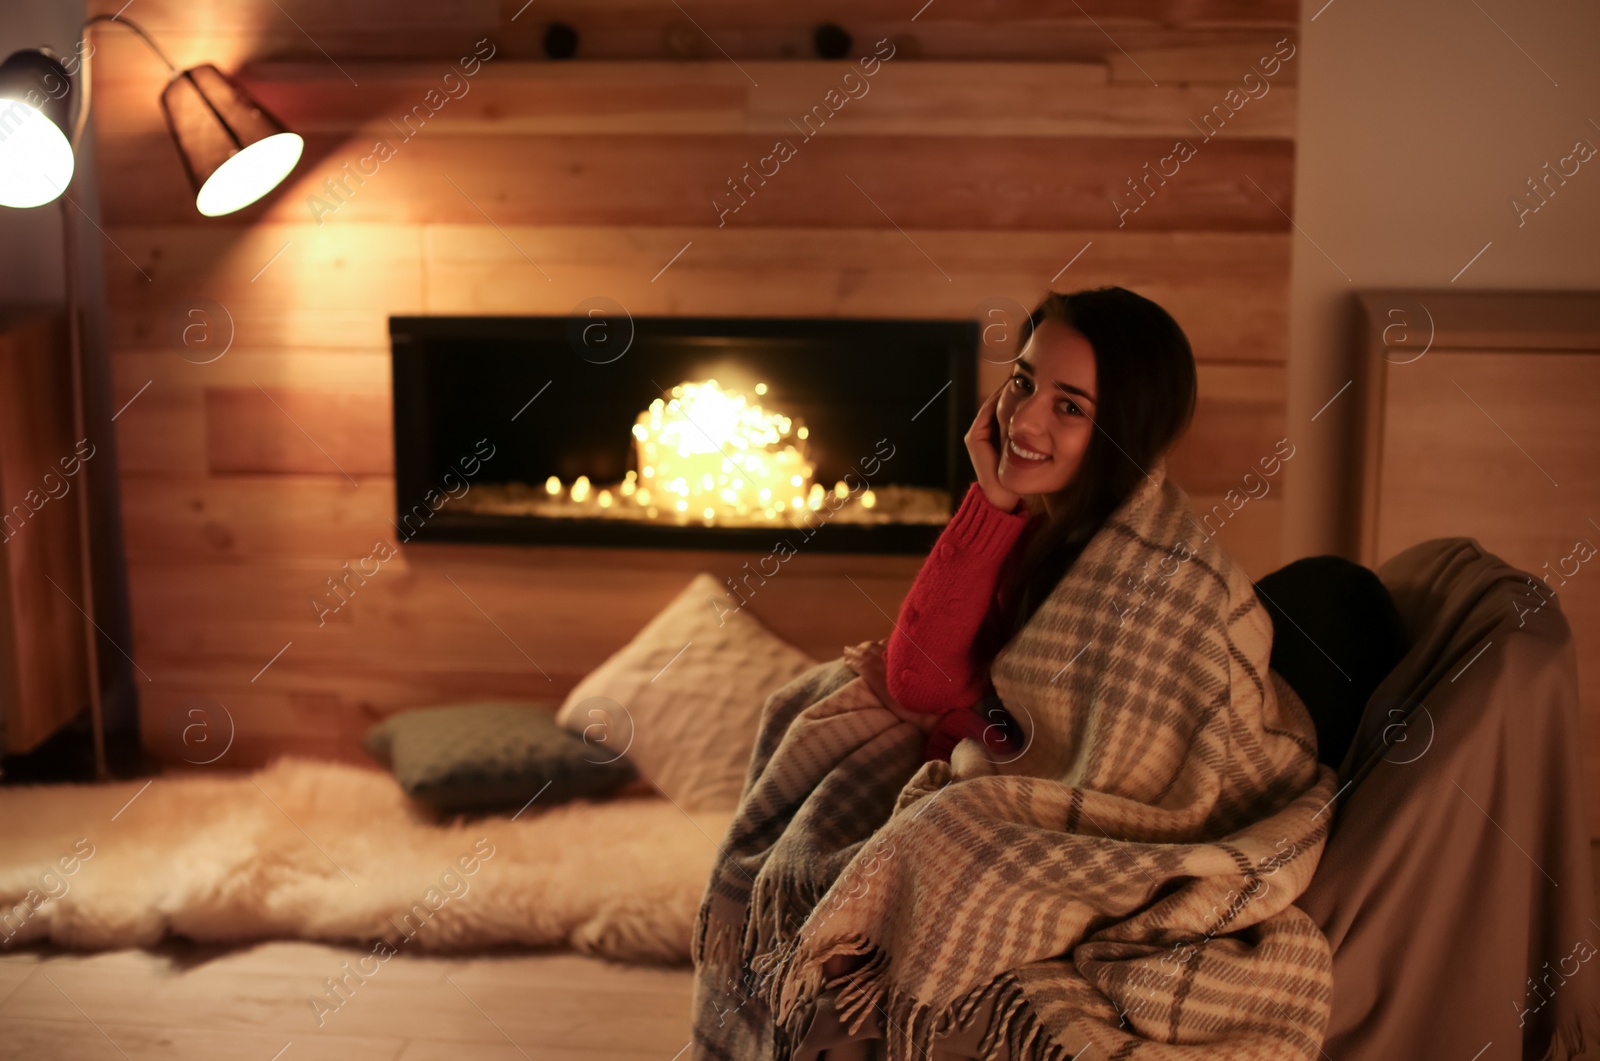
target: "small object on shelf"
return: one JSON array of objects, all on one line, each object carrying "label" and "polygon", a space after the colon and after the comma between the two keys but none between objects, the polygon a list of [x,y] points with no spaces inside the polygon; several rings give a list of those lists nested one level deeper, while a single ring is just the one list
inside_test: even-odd
[{"label": "small object on shelf", "polygon": [[547,28],[543,38],[543,49],[547,58],[558,60],[570,59],[576,54],[579,38],[575,29],[564,23],[551,23]]},{"label": "small object on shelf", "polygon": [[825,59],[841,59],[848,56],[853,41],[851,35],[841,27],[834,23],[824,23],[816,26],[813,32],[813,47],[819,57]]}]

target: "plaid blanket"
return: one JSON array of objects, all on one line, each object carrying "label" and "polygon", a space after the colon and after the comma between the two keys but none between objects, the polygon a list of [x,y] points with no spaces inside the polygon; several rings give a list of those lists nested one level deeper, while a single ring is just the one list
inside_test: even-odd
[{"label": "plaid blanket", "polygon": [[[1331,950],[1317,923],[1293,904],[1317,867],[1332,816],[1336,772],[1317,761],[1314,726],[1301,700],[1268,665],[1273,627],[1247,576],[1195,521],[1189,500],[1160,463],[1102,526],[1052,593],[992,664],[995,691],[1026,732],[1023,752],[1000,762],[977,741],[963,741],[950,761],[921,762],[924,734],[895,716],[840,661],[821,665],[774,693],[767,701],[740,802],[708,882],[691,943],[695,972],[693,1058],[791,1058],[825,989],[852,1033],[871,1010],[880,1014],[889,1061],[928,1057],[935,1038],[969,1026],[986,999],[994,1003],[980,1056],[1022,1058],[1317,1059],[1331,1010]],[[847,972],[827,978],[822,966],[832,955],[853,955]]]}]

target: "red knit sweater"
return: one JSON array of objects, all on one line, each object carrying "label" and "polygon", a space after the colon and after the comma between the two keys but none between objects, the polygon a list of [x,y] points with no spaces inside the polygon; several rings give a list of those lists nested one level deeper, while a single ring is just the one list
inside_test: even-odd
[{"label": "red knit sweater", "polygon": [[932,550],[901,607],[896,628],[889,638],[885,656],[888,691],[904,708],[943,716],[928,737],[924,760],[948,759],[956,743],[969,735],[1000,751],[1007,748],[1001,728],[974,708],[992,692],[988,666],[1007,638],[1003,620],[1007,602],[998,598],[997,587],[1020,551],[1018,545],[1031,519],[1022,507],[1008,514],[992,504],[974,482]]}]

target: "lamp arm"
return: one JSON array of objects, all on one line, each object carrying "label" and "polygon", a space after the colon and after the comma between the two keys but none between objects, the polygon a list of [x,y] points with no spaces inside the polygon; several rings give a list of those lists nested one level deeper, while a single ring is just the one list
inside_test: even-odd
[{"label": "lamp arm", "polygon": [[[86,39],[90,27],[102,22],[112,22],[122,25],[136,33],[160,59],[175,78],[180,72],[165,52],[145,30],[133,21],[116,15],[99,14],[87,19],[81,27],[80,38]],[[90,61],[92,50],[82,59],[79,95],[70,143],[75,153],[81,139],[89,108],[91,90]]]}]

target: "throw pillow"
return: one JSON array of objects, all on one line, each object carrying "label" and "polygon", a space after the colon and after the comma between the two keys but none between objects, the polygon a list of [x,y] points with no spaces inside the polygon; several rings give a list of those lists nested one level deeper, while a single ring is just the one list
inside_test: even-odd
[{"label": "throw pillow", "polygon": [[577,798],[601,798],[622,788],[638,777],[634,764],[603,747],[588,745],[581,736],[558,724],[549,705],[494,701],[400,711],[369,728],[362,743],[369,754],[392,770],[405,793],[440,812],[487,811],[520,808],[536,797],[541,807]]},{"label": "throw pillow", "polygon": [[738,804],[757,733],[761,710],[769,695],[818,663],[774,634],[746,612],[732,610],[725,590],[712,575],[701,573],[627,644],[574,687],[557,716],[559,723],[587,736],[587,745],[625,753],[647,780],[686,811],[730,810]]}]

